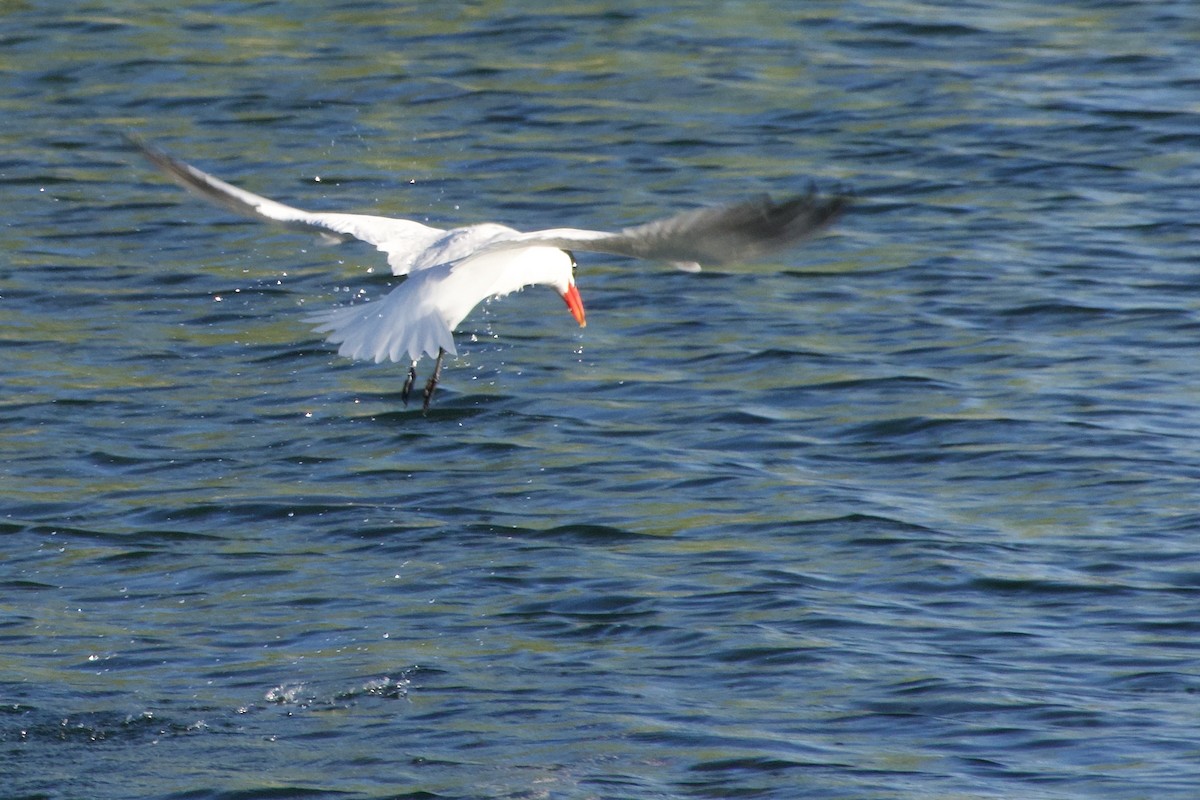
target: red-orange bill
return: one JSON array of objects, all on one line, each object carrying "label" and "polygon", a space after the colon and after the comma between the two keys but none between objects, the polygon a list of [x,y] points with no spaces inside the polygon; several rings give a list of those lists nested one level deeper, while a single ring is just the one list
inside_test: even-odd
[{"label": "red-orange bill", "polygon": [[570,312],[581,327],[586,327],[585,312],[581,297],[575,284],[571,284],[565,293],[562,295]]}]

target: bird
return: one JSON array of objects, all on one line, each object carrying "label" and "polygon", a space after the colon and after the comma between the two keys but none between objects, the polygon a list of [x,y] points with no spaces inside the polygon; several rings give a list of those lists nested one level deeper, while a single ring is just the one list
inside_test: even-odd
[{"label": "bird", "polygon": [[160,172],[184,188],[232,212],[292,229],[315,233],[331,243],[360,239],[384,253],[393,275],[408,277],[381,299],[318,312],[307,318],[345,358],[409,363],[401,397],[407,407],[419,360],[428,354],[436,361],[424,388],[422,408],[427,414],[447,354],[456,355],[453,331],[480,302],[538,284],[555,289],[580,327],[586,326],[585,310],[575,279],[575,251],[592,252],[667,263],[687,272],[699,272],[703,263],[712,266],[752,260],[803,241],[829,226],[846,208],[850,199],[844,194],[821,195],[813,188],[777,202],[766,195],[723,205],[703,206],[612,233],[563,227],[524,232],[491,221],[444,229],[409,220],[366,214],[306,211],[263,197],[226,182],[179,159],[131,132],[124,139]]}]

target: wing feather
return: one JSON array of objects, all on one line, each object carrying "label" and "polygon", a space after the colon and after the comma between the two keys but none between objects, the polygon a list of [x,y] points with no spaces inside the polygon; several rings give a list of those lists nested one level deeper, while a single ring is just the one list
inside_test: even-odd
[{"label": "wing feather", "polygon": [[436,356],[440,348],[451,354],[456,354],[452,330],[438,306],[435,297],[437,286],[449,276],[451,266],[441,266],[414,273],[381,299],[352,306],[324,310],[306,318],[316,324],[315,331],[327,334],[327,340],[340,345],[338,353],[347,358],[380,362],[387,360],[416,362],[424,355]]},{"label": "wing feather", "polygon": [[230,211],[259,220],[280,224],[292,229],[313,232],[335,242],[357,239],[372,245],[386,254],[394,275],[408,274],[421,255],[444,235],[445,231],[413,221],[372,215],[311,212],[296,208],[241,189],[151,146],[135,136],[127,134],[126,139],[156,168],[186,189]]},{"label": "wing feather", "polygon": [[849,203],[844,196],[820,196],[813,191],[778,202],[766,196],[735,204],[691,210],[613,233],[566,228],[552,229],[521,234],[488,245],[484,250],[503,249],[536,245],[605,253],[673,263],[681,269],[697,271],[700,264],[717,265],[754,260],[766,254],[798,243],[814,235],[833,222]]}]

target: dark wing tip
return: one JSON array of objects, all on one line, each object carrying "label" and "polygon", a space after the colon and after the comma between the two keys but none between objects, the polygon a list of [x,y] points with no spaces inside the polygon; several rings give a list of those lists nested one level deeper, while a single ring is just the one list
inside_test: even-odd
[{"label": "dark wing tip", "polygon": [[777,202],[765,196],[760,202],[761,230],[765,241],[783,246],[798,241],[827,227],[839,218],[852,202],[850,196],[844,192],[822,196],[813,186],[805,193]]},{"label": "dark wing tip", "polygon": [[221,198],[195,169],[164,151],[150,144],[137,134],[129,131],[124,131],[121,135],[125,142],[139,153],[147,161],[165,175],[184,187],[197,192],[218,202],[222,202]]},{"label": "dark wing tip", "polygon": [[850,196],[843,192],[823,196],[813,186],[807,192],[776,201],[765,195],[727,208],[715,222],[729,245],[729,252],[723,260],[753,258],[794,245],[816,234],[836,221],[852,202]]},{"label": "dark wing tip", "polygon": [[182,163],[169,155],[164,151],[150,144],[138,134],[131,131],[122,131],[121,136],[125,143],[134,149],[143,157],[162,171],[169,173],[180,173]]},{"label": "dark wing tip", "polygon": [[[282,219],[265,214],[258,205],[266,199],[241,190],[193,166],[146,142],[137,134],[127,132],[122,135],[128,144],[137,150],[146,161],[180,186],[217,205],[233,212],[259,219],[290,224],[290,220]],[[304,229],[310,228],[307,224],[297,224]]]},{"label": "dark wing tip", "polygon": [[846,193],[823,195],[811,186],[808,191],[777,202],[766,195],[728,205],[696,209],[624,230],[617,238],[621,247],[612,251],[641,258],[715,266],[728,263],[752,261],[769,253],[800,243],[831,224],[849,206],[850,198]]}]

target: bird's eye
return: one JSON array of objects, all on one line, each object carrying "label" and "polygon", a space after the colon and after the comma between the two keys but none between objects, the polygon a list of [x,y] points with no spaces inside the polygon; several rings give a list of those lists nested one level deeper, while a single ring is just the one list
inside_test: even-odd
[{"label": "bird's eye", "polygon": [[574,255],[572,251],[568,250],[563,250],[568,256],[570,260],[571,264],[573,274],[576,267],[577,267],[577,263]]}]

